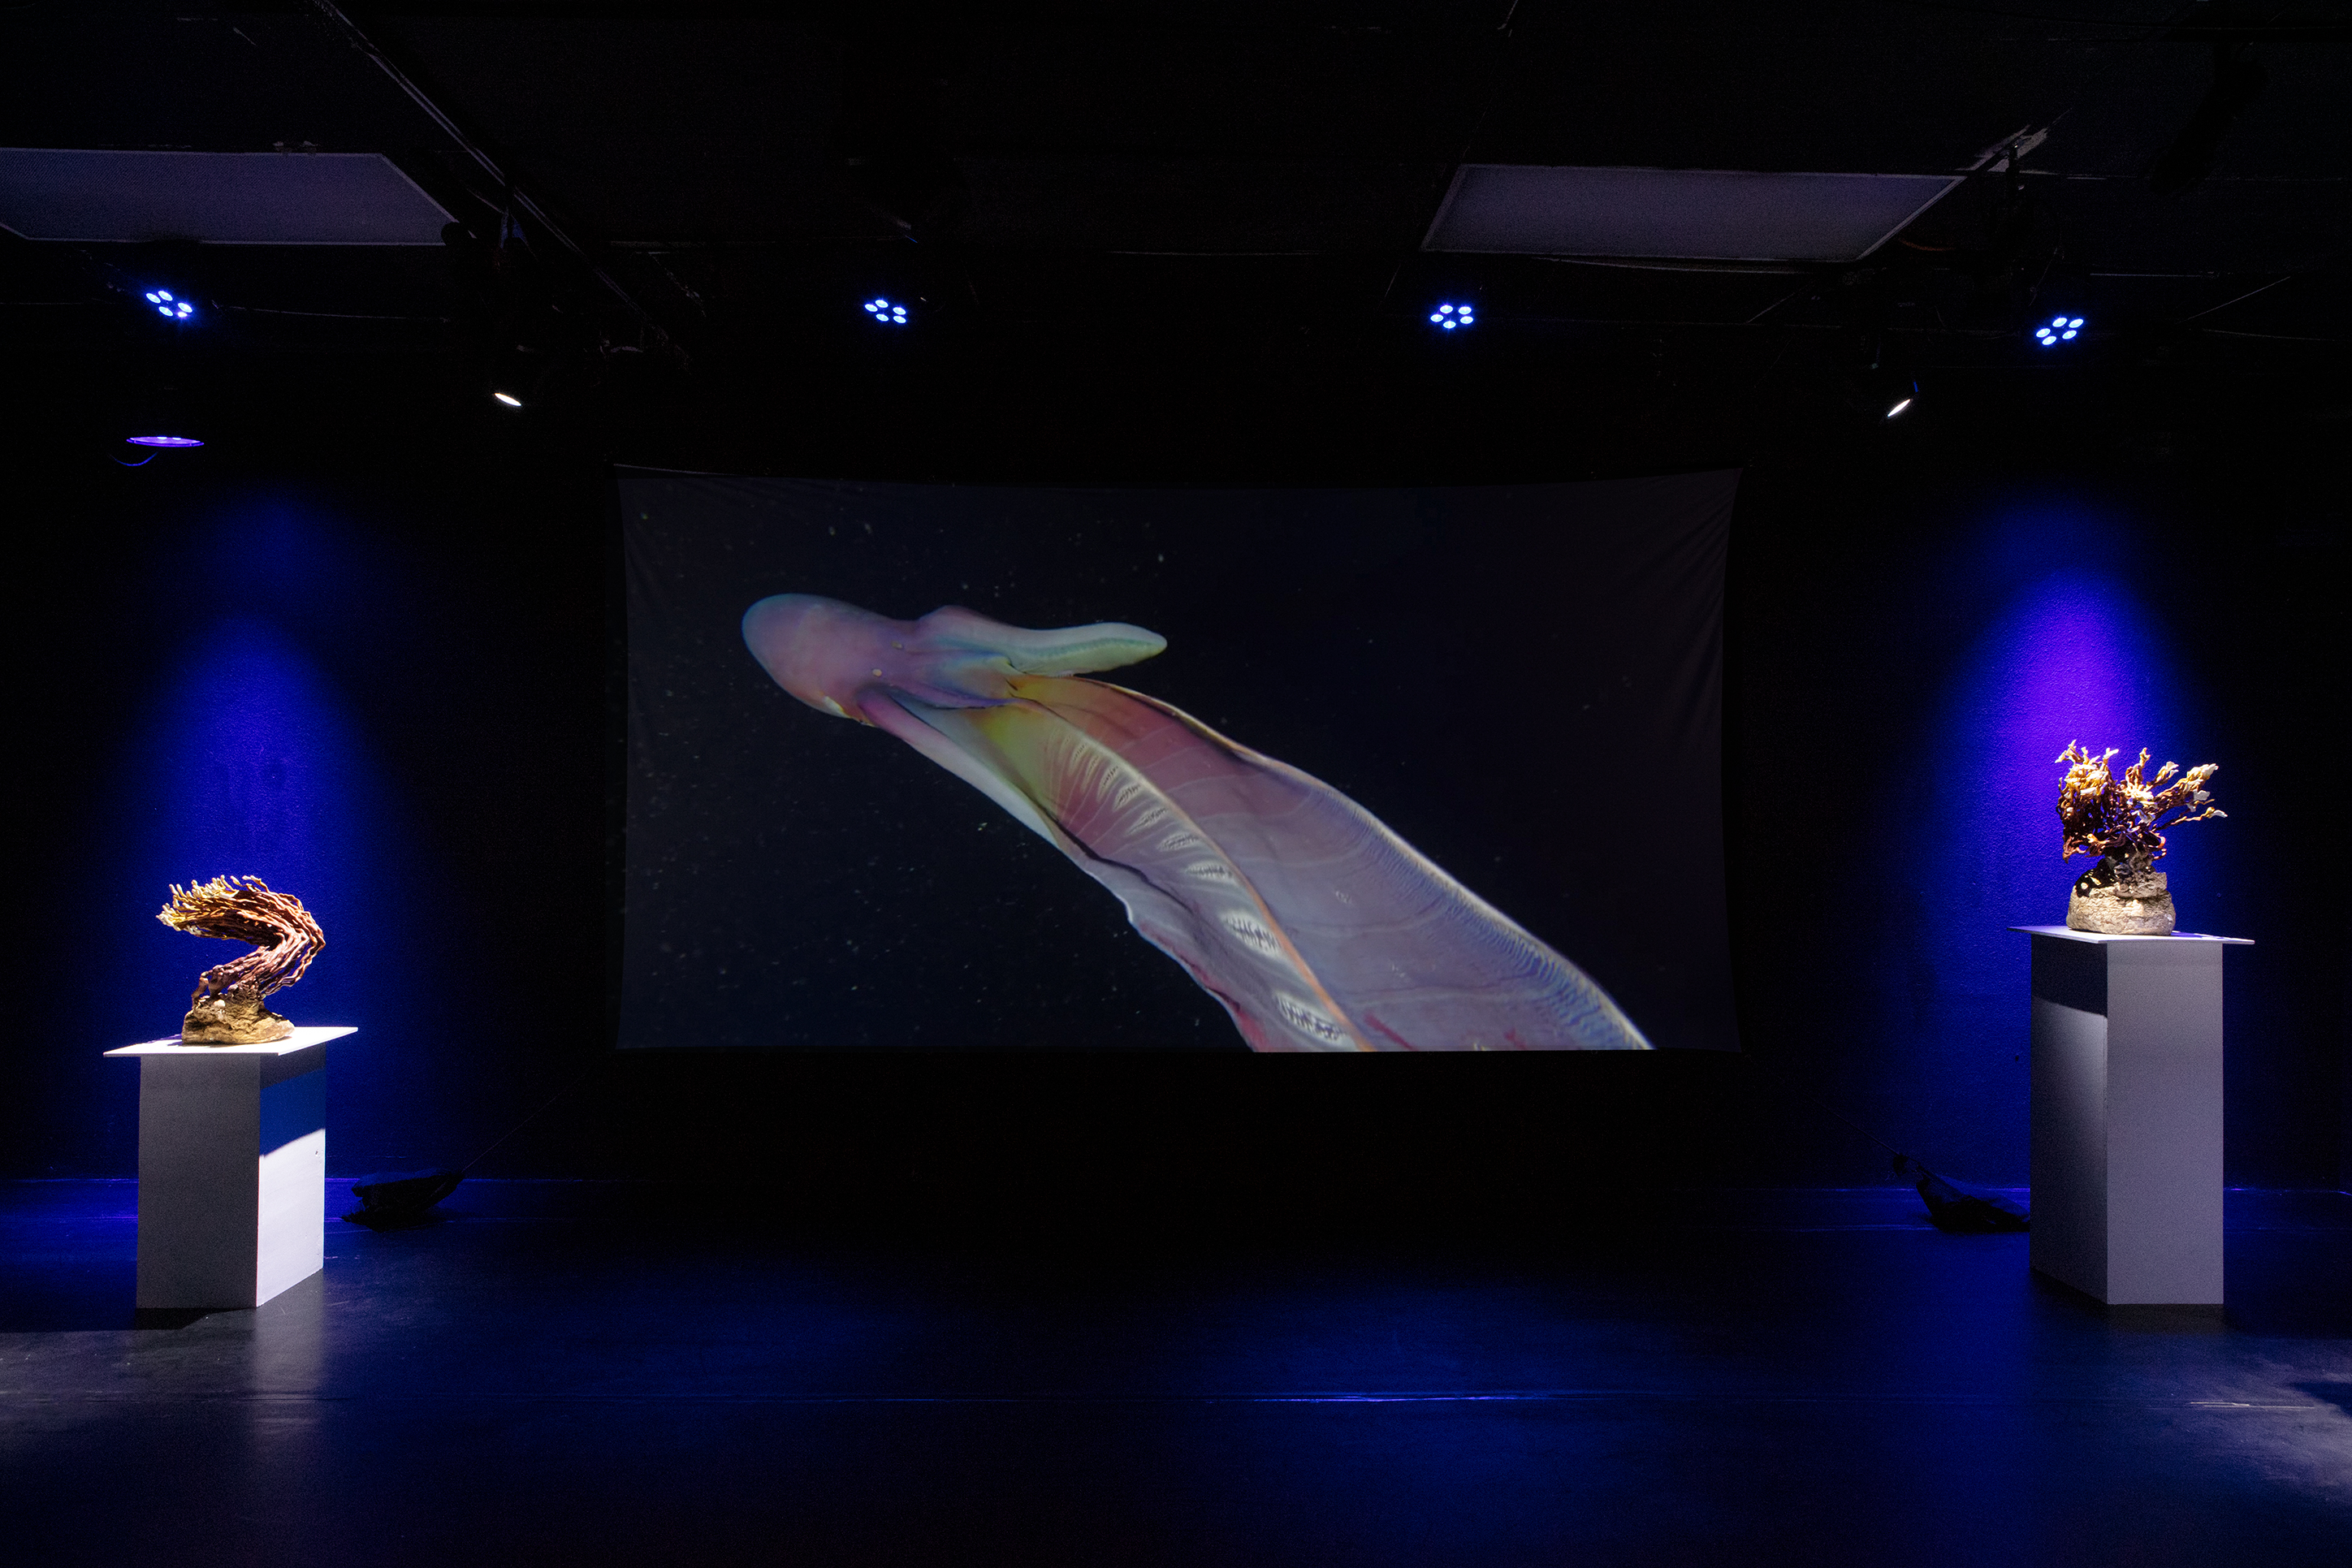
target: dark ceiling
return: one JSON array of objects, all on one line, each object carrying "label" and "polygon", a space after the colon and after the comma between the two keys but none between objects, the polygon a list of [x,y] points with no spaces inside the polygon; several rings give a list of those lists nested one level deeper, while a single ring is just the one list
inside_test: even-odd
[{"label": "dark ceiling", "polygon": [[[110,245],[0,236],[0,315],[20,362],[52,365],[95,411],[128,376],[223,410],[317,396],[353,379],[475,409],[495,381],[528,391],[527,416],[593,421],[622,455],[661,456],[654,431],[727,426],[739,460],[822,464],[809,440],[856,454],[874,418],[1021,444],[1044,465],[1139,424],[1264,455],[1303,422],[1352,419],[1393,443],[1402,414],[1475,407],[1528,434],[1643,418],[1723,433],[1726,400],[1863,413],[1894,382],[2012,395],[2060,368],[2026,329],[2053,300],[2091,321],[2068,373],[2126,377],[2144,415],[2189,385],[2324,385],[2352,331],[2344,289],[2352,223],[2352,4],[2345,0],[1804,0],[1769,7],[1680,0],[1611,8],[1540,0],[1122,5],[170,5],[0,3],[0,146],[386,154],[457,218],[441,246],[215,246],[185,234]],[[1442,253],[1423,247],[1463,163],[1966,176],[1949,193],[1863,259],[1831,263]],[[202,329],[148,321],[137,295],[163,277],[204,301]],[[1477,301],[1476,343],[1434,343],[1425,313],[1449,297]],[[875,292],[915,302],[915,325],[890,335],[856,308]]]}]

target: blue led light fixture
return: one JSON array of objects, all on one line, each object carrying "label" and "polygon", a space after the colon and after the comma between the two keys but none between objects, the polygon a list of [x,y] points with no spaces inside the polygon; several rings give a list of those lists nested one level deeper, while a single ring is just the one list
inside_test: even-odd
[{"label": "blue led light fixture", "polygon": [[2038,345],[2046,349],[2076,339],[2085,325],[2085,319],[2062,313],[2034,329],[2033,337]]}]

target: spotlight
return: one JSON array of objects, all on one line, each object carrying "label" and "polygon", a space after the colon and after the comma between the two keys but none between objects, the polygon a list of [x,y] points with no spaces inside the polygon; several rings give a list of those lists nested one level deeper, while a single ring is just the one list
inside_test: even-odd
[{"label": "spotlight", "polygon": [[863,303],[863,309],[877,321],[884,325],[901,326],[908,324],[908,312],[906,305],[895,302],[885,297],[878,296]]},{"label": "spotlight", "polygon": [[1883,425],[1912,413],[1917,407],[1922,394],[1919,382],[1909,374],[1875,368],[1864,371],[1850,373],[1844,382],[1843,401],[1849,413],[1857,420]]},{"label": "spotlight", "polygon": [[495,401],[509,408],[520,409],[523,406],[522,402],[518,396],[502,390],[497,390],[491,394]]},{"label": "spotlight", "polygon": [[2074,340],[2086,325],[2084,318],[2062,313],[2052,318],[2050,321],[2034,329],[2033,337],[2038,345],[2046,348],[2053,347],[2062,342]]},{"label": "spotlight", "polygon": [[1475,308],[1470,303],[1444,303],[1429,315],[1428,320],[1444,330],[1452,331],[1475,325]]},{"label": "spotlight", "polygon": [[125,437],[126,444],[150,448],[165,449],[180,449],[199,448],[206,444],[199,438],[173,434],[151,434]]},{"label": "spotlight", "polygon": [[176,298],[171,290],[158,288],[145,291],[144,298],[163,318],[173,320],[184,320],[194,315],[194,308],[191,302]]}]

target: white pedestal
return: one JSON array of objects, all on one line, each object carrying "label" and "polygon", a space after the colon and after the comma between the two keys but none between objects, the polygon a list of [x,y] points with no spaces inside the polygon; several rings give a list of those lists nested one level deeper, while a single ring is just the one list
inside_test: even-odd
[{"label": "white pedestal", "polygon": [[141,1059],[136,1306],[142,1309],[257,1307],[322,1268],[324,1206],[324,1068],[326,1042],[356,1032],[352,1027],[300,1027],[285,1041],[208,1048],[166,1040],[107,1051],[108,1056]]},{"label": "white pedestal", "polygon": [[2106,936],[2039,925],[2011,928],[2032,935],[2032,1266],[2109,1304],[2221,1304],[2223,1297],[2223,948],[2247,940],[2181,933],[2167,936]]}]

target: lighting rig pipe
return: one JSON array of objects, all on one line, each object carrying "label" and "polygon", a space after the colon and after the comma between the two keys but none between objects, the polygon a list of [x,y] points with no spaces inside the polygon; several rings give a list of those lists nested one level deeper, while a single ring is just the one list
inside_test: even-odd
[{"label": "lighting rig pipe", "polygon": [[684,358],[684,348],[629,292],[500,168],[497,162],[478,144],[331,0],[310,0],[311,6],[342,32],[348,43],[369,59],[446,134],[508,197],[512,205],[574,257],[607,293],[671,351]]}]

